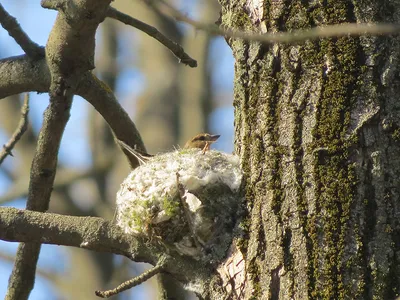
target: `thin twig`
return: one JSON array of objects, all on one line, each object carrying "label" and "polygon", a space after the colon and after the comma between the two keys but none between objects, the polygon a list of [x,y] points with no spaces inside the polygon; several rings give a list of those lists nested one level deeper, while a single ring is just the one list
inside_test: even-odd
[{"label": "thin twig", "polygon": [[22,29],[17,20],[13,17],[5,10],[0,3],[0,23],[2,26],[24,51],[26,54],[32,58],[39,58],[44,57],[45,53],[43,47],[41,47],[30,39],[26,33]]},{"label": "thin twig", "polygon": [[141,284],[142,283],[148,280],[154,276],[162,272],[163,270],[164,265],[165,261],[164,259],[160,259],[156,266],[147,271],[142,274],[127,281],[126,281],[115,288],[111,290],[103,291],[95,291],[95,294],[99,297],[103,298],[107,298],[120,293],[131,288]]},{"label": "thin twig", "polygon": [[[177,20],[191,25],[197,29],[205,31],[212,35],[217,35],[241,39],[249,41],[255,41],[268,44],[277,43],[295,44],[295,43],[324,38],[328,38],[348,36],[375,35],[387,35],[400,33],[400,26],[393,24],[369,24],[365,23],[361,24],[351,23],[347,23],[335,25],[329,25],[321,26],[310,29],[295,30],[291,32],[269,33],[260,34],[258,33],[248,33],[241,31],[229,29],[223,29],[216,25],[200,22],[190,18],[169,4],[161,0],[157,0],[164,5],[161,10],[166,14],[171,16]],[[149,0],[149,4],[153,5],[153,1]]]},{"label": "thin twig", "polygon": [[15,145],[20,139],[27,129],[28,125],[29,102],[29,95],[30,94],[26,93],[24,98],[24,102],[22,107],[21,110],[21,118],[20,120],[17,128],[8,142],[4,145],[3,144],[3,149],[0,154],[0,166],[8,154],[9,155],[13,156],[11,152]]},{"label": "thin twig", "polygon": [[142,31],[157,40],[166,47],[178,58],[180,62],[193,68],[197,66],[197,61],[190,57],[184,50],[181,45],[171,40],[164,35],[160,32],[154,27],[147,24],[141,21],[123,13],[111,7],[110,7],[107,14],[108,17],[118,20],[123,23],[134,27]]}]

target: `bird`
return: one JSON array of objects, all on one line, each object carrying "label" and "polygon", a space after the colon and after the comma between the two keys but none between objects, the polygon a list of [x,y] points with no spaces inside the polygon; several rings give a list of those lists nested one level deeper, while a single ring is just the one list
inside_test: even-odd
[{"label": "bird", "polygon": [[183,149],[190,149],[195,148],[202,149],[203,153],[210,149],[211,144],[215,142],[220,136],[221,135],[213,135],[206,133],[201,133],[188,140],[185,145]]},{"label": "bird", "polygon": [[[208,133],[201,133],[196,135],[187,141],[183,149],[201,149],[203,154],[210,149],[211,144],[215,142],[221,135],[212,135]],[[118,143],[130,153],[137,159],[140,165],[144,164],[150,159],[155,156],[139,150],[138,149],[134,149],[121,140],[118,140]]]},{"label": "bird", "polygon": [[136,149],[134,149],[124,142],[120,140],[117,140],[119,144],[135,157],[138,161],[140,166],[141,165],[145,164],[150,158],[154,157],[154,155],[149,154],[143,151],[141,151],[135,148]]}]

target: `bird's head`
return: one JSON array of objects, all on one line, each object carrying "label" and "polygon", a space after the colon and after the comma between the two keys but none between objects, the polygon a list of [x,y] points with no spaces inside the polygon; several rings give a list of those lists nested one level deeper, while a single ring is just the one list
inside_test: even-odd
[{"label": "bird's head", "polygon": [[197,135],[192,138],[185,144],[184,148],[196,148],[203,149],[205,148],[207,144],[209,145],[216,141],[220,136],[221,135],[213,135],[206,133],[202,133]]}]

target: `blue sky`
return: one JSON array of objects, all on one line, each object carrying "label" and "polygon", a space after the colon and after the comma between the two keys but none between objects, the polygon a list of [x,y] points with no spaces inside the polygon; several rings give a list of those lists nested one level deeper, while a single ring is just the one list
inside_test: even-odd
[{"label": "blue sky", "polygon": [[[60,162],[73,168],[84,169],[90,165],[90,154],[87,141],[87,132],[85,128],[87,114],[91,106],[79,97],[75,97],[71,113],[71,117],[66,129],[60,150]],[[24,0],[15,1],[5,0],[2,4],[7,11],[18,20],[22,27],[32,40],[41,45],[45,45],[49,33],[56,17],[56,11],[41,8],[40,1]],[[233,59],[231,51],[223,38],[217,38],[212,42],[211,47],[212,84],[217,92],[226,95],[232,95],[233,85]],[[222,135],[215,148],[231,153],[233,149],[233,106],[224,104],[217,105],[210,117],[210,125],[211,131]],[[62,247],[56,246],[43,245],[39,261],[39,268],[62,273],[68,265],[68,258]],[[122,99],[135,88],[140,88],[143,79],[139,71],[134,69],[124,69],[118,79],[115,91],[117,98]],[[29,118],[33,128],[37,132],[41,129],[43,111],[48,104],[48,95],[31,93],[30,110]],[[4,29],[0,26],[0,58],[22,54],[24,53]],[[39,276],[36,281],[35,287],[29,299],[48,299],[56,297],[56,292],[48,281]],[[0,258],[0,298],[4,297],[7,288],[8,278],[11,272],[13,264]],[[16,252],[17,243],[8,243],[0,241],[0,253],[12,255]],[[11,184],[2,173],[0,168],[0,195],[6,192]],[[18,199],[6,205],[21,208],[25,208],[25,199]],[[8,157],[2,167],[12,168],[13,160],[19,159]],[[0,128],[0,143],[4,144],[9,138]],[[121,56],[130,54],[121,50]],[[187,3],[184,8],[188,8]]]}]

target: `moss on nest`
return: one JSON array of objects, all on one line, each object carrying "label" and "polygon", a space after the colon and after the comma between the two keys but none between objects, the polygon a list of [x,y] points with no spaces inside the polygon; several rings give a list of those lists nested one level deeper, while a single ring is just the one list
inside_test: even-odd
[{"label": "moss on nest", "polygon": [[120,189],[117,194],[117,224],[128,234],[144,235],[151,239],[156,237],[183,254],[197,256],[201,253],[213,253],[222,258],[232,239],[231,234],[237,218],[237,212],[241,198],[239,191],[242,179],[242,174],[238,157],[217,151],[212,150],[204,153],[196,148],[183,151],[179,150],[154,157],[150,161],[131,172],[121,185]]}]

